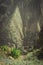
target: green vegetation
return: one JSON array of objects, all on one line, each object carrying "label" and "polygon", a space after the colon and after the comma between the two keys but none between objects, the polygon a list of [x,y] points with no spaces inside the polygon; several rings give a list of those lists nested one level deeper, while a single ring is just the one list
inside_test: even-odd
[{"label": "green vegetation", "polygon": [[18,58],[20,56],[21,52],[19,49],[14,48],[10,48],[10,47],[6,45],[4,46],[0,46],[1,52],[5,54],[10,56],[10,55],[15,58]]},{"label": "green vegetation", "polygon": [[[0,54],[0,64],[4,65],[43,65],[43,60],[39,60],[36,55],[35,56],[33,52],[32,52],[28,53],[28,54],[24,56],[25,55],[22,55],[18,58],[16,59],[10,56],[10,58],[6,56],[6,57]],[[2,64],[2,63],[3,63],[4,64]]]},{"label": "green vegetation", "polygon": [[4,53],[5,54],[10,55],[11,53],[11,48],[9,46],[5,45],[1,46],[0,47],[0,52]]},{"label": "green vegetation", "polygon": [[4,46],[0,46],[1,50],[6,51],[7,51],[8,47],[7,45],[2,45]]},{"label": "green vegetation", "polygon": [[19,49],[13,48],[11,51],[11,56],[17,58],[20,56],[21,52]]}]

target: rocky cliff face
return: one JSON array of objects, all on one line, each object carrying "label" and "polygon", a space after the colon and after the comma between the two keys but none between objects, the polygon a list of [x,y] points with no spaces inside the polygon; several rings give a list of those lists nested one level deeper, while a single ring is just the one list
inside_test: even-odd
[{"label": "rocky cliff face", "polygon": [[22,45],[26,47],[27,45],[29,49],[29,46],[31,48],[32,47],[33,49],[33,46],[37,45],[36,42],[38,37],[38,33],[40,30],[40,28],[43,24],[43,0],[0,0],[0,45],[7,44],[11,45],[16,44],[17,47],[21,47]]}]

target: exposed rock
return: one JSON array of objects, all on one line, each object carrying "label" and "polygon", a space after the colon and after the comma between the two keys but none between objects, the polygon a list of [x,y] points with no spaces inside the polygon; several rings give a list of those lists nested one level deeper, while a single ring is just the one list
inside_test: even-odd
[{"label": "exposed rock", "polygon": [[40,23],[40,27],[41,27],[43,22],[42,23],[43,19],[43,1],[41,0],[26,0],[28,1],[22,0],[17,1],[19,0],[8,0],[10,1],[6,0],[2,1],[4,0],[0,0],[0,18],[1,16],[0,21],[0,45],[8,44],[8,45],[12,46],[14,43],[17,48],[23,46],[21,45],[25,46],[29,46],[33,48],[34,48],[35,45],[38,45],[36,43],[38,36],[37,23],[38,21]]}]

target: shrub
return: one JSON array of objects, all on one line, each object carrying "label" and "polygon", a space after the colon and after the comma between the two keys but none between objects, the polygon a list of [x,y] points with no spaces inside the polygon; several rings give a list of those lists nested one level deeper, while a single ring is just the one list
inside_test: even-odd
[{"label": "shrub", "polygon": [[20,56],[21,52],[19,49],[13,48],[11,51],[11,56],[15,58],[18,58]]},{"label": "shrub", "polygon": [[0,46],[1,50],[6,51],[8,47],[9,46],[4,45],[2,46]]},{"label": "shrub", "polygon": [[5,45],[1,46],[0,47],[0,48],[4,54],[10,54],[11,52],[11,48],[9,46]]}]

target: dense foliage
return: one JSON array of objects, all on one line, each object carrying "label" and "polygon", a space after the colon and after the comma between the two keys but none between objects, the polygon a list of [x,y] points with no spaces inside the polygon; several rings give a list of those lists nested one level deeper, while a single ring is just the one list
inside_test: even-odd
[{"label": "dense foliage", "polygon": [[11,51],[11,56],[15,58],[18,58],[20,56],[21,52],[19,49],[13,48]]}]

